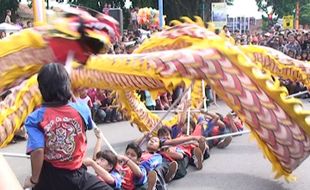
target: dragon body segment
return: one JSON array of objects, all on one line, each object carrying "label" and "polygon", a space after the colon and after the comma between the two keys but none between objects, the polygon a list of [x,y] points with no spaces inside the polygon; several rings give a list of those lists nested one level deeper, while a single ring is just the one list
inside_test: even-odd
[{"label": "dragon body segment", "polygon": [[[310,153],[310,122],[309,118],[310,112],[303,110],[301,102],[293,98],[286,99],[287,91],[282,87],[277,79],[273,80],[270,73],[285,78],[290,78],[283,70],[288,65],[280,59],[276,59],[274,51],[269,51],[259,47],[236,47],[227,40],[186,19],[187,23],[176,22],[175,26],[156,34],[144,43],[131,55],[114,55],[100,54],[92,45],[100,43],[110,43],[105,40],[110,33],[101,38],[99,33],[94,34],[89,27],[80,36],[73,32],[71,37],[62,42],[75,43],[76,58],[82,65],[72,67],[71,75],[72,87],[76,89],[84,87],[116,90],[122,106],[132,121],[137,124],[141,131],[148,131],[159,122],[159,118],[149,112],[134,91],[139,89],[144,90],[149,90],[154,94],[166,90],[170,91],[183,81],[188,87],[191,81],[195,82],[192,88],[193,100],[191,107],[198,107],[201,100],[198,95],[202,93],[201,80],[206,81],[217,94],[222,99],[236,112],[252,131],[267,158],[272,162],[277,177],[284,175],[287,179],[291,179],[290,175]],[[7,64],[0,68],[1,83],[0,88],[2,93],[5,89],[11,89],[12,93],[0,104],[1,109],[0,124],[0,147],[5,146],[12,138],[15,132],[22,124],[28,114],[41,103],[41,99],[36,82],[36,72],[45,64],[52,62],[61,62],[68,51],[58,52],[63,50],[54,47],[52,42],[56,42],[66,35],[49,35],[49,32],[39,33],[34,29],[23,31],[14,36],[0,41],[1,47],[7,47],[0,50],[0,64]],[[293,64],[289,65],[297,73],[294,79],[303,81],[307,85],[308,75],[308,66],[292,60]],[[18,55],[28,51],[33,53],[25,53],[30,57],[18,60]],[[90,27],[92,22],[104,22],[96,19],[92,19],[85,24]],[[272,66],[266,62],[266,58],[275,62]],[[178,119],[174,119],[165,123],[173,124]],[[90,51],[80,56],[81,50]],[[43,56],[34,58],[39,51]],[[76,14],[77,18],[81,17],[85,14]],[[68,21],[76,22],[76,18]],[[57,32],[64,32],[58,28]],[[10,62],[1,60],[15,60]],[[93,53],[97,55],[86,56]]]}]

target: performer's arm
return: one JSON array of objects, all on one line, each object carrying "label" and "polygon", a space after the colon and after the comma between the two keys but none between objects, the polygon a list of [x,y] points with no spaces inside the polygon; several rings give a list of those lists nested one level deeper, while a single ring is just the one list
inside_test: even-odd
[{"label": "performer's arm", "polygon": [[35,150],[30,153],[31,157],[32,172],[32,176],[31,178],[32,182],[37,183],[38,183],[41,171],[43,165],[44,157],[44,149],[42,148],[40,148]]},{"label": "performer's arm", "polygon": [[96,144],[94,150],[93,156],[93,160],[96,160],[96,156],[99,151],[101,151],[102,143],[102,137],[103,135],[101,130],[100,132],[100,129],[95,128],[94,131],[95,129],[95,134],[97,139]]}]

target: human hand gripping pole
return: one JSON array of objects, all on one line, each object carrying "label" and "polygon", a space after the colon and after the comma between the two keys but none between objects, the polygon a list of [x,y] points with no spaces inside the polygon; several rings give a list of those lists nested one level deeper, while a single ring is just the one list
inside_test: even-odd
[{"label": "human hand gripping pole", "polygon": [[101,138],[111,151],[116,155],[118,155],[114,148],[112,146],[108,141],[101,131],[93,120],[92,119],[93,129],[94,127],[94,132],[97,137],[97,138]]}]

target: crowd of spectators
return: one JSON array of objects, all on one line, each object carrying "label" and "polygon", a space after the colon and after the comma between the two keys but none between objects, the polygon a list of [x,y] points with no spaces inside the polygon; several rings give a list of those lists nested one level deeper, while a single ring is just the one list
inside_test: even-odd
[{"label": "crowd of spectators", "polygon": [[[8,10],[7,9],[5,18],[4,23],[6,23],[12,25],[14,25],[21,29],[24,29],[33,27],[33,24],[31,20],[23,20],[25,21],[18,19],[17,18],[16,22],[13,22],[11,18],[12,13],[11,10]],[[10,30],[6,31],[4,30],[0,30],[0,39],[1,39],[7,36],[8,35],[14,34],[12,33],[19,31],[17,30],[13,30],[15,31]]]},{"label": "crowd of spectators", "polygon": [[[258,45],[270,47],[279,51],[294,59],[301,61],[310,61],[310,31],[304,30],[283,30],[280,25],[276,25],[267,32],[262,32],[260,33],[256,32],[252,33],[248,32],[242,33],[237,30],[230,33],[227,29],[227,27],[223,28],[226,34],[234,39],[236,45]],[[278,79],[280,80],[282,85],[286,87],[289,93],[290,94],[294,94],[308,89],[300,82],[296,81],[292,81],[288,79],[283,79],[279,77]],[[308,98],[310,97],[309,93],[298,96],[298,98]]]},{"label": "crowd of spectators", "polygon": [[292,58],[299,60],[306,61],[310,61],[310,35],[309,31],[303,30],[284,30],[278,25],[273,26],[268,32],[255,32],[251,33],[247,31],[248,32],[242,33],[237,30],[227,34],[234,38],[236,45],[256,45],[267,46],[273,48],[286,54]]}]

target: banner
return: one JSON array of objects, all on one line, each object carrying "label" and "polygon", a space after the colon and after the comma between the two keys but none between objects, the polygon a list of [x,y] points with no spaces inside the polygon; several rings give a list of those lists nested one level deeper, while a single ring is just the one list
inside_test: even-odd
[{"label": "banner", "polygon": [[283,16],[283,29],[293,29],[294,27],[294,19],[293,15],[289,15],[287,16]]},{"label": "banner", "polygon": [[222,29],[224,25],[228,24],[227,23],[227,4],[225,3],[212,3],[212,21],[214,24],[216,28]]}]

